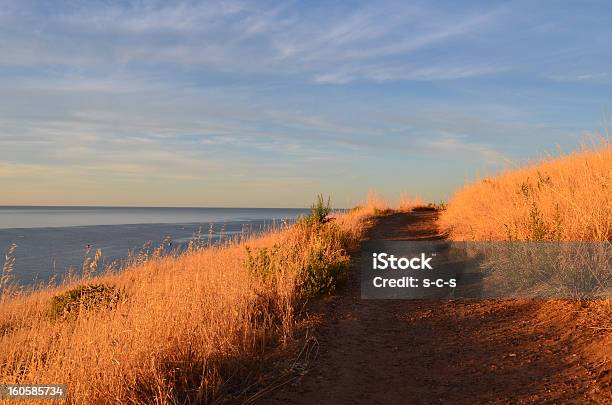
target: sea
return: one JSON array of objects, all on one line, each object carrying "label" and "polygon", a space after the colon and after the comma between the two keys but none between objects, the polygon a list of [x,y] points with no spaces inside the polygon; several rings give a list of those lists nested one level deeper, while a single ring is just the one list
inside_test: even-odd
[{"label": "sea", "polygon": [[217,243],[239,235],[258,233],[295,221],[298,217],[307,213],[308,209],[290,208],[153,208],[117,207],[0,206],[0,265],[5,263],[6,255],[12,244],[16,245],[13,255],[14,262],[10,276],[12,281],[19,285],[28,286],[37,284],[58,283],[69,273],[77,274],[81,271],[84,261],[100,248],[102,255],[99,266],[100,270],[112,264],[120,268],[129,258],[149,252],[163,244],[165,252],[181,252],[193,239],[198,240],[200,244]]}]

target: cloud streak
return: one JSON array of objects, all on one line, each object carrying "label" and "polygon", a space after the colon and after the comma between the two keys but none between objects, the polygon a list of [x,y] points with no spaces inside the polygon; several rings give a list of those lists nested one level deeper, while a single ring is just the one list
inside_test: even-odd
[{"label": "cloud streak", "polygon": [[[596,127],[609,99],[611,57],[601,52],[612,29],[600,21],[601,11],[558,7],[554,16],[542,6],[519,2],[499,7],[486,2],[468,4],[388,1],[380,3],[327,3],[223,1],[56,2],[6,1],[0,11],[0,96],[4,101],[0,106],[0,177],[14,186],[28,179],[21,192],[26,197],[45,184],[61,184],[65,192],[85,187],[91,192],[97,183],[124,190],[127,183],[151,187],[159,180],[169,192],[155,197],[159,201],[176,192],[175,203],[194,198],[196,188],[202,205],[225,198],[228,205],[240,205],[240,190],[247,190],[263,202],[266,197],[254,185],[295,189],[291,181],[303,187],[302,193],[284,192],[281,205],[305,205],[309,194],[341,188],[349,200],[357,200],[365,189],[384,183],[389,172],[405,166],[407,182],[424,185],[415,173],[432,172],[442,163],[454,173],[496,166],[506,159],[524,158],[559,143],[570,144],[578,134]],[[330,179],[330,173],[338,173],[338,180]]]},{"label": "cloud streak", "polygon": [[[71,7],[62,13],[40,15],[15,12],[1,17],[3,40],[0,44],[0,65],[20,67],[46,65],[80,69],[109,68],[120,69],[126,65],[160,65],[207,68],[232,73],[301,75],[306,80],[321,81],[320,77],[343,76],[347,78],[336,83],[345,82],[352,77],[379,80],[419,78],[457,78],[477,75],[482,69],[470,66],[468,75],[454,67],[447,72],[444,65],[419,65],[413,61],[410,69],[405,72],[402,59],[421,49],[434,46],[467,34],[473,34],[496,18],[497,12],[449,14],[422,7],[403,7],[398,3],[360,8],[354,11],[330,6],[320,10],[305,10],[280,4],[266,8],[257,3],[242,3],[224,2],[166,4],[145,2],[134,5],[99,3],[85,7]],[[370,66],[382,57],[400,57],[396,61],[386,60],[387,74]],[[351,62],[353,74],[343,73]],[[361,64],[367,65],[364,70],[358,69]],[[31,26],[41,27],[32,32]]]}]

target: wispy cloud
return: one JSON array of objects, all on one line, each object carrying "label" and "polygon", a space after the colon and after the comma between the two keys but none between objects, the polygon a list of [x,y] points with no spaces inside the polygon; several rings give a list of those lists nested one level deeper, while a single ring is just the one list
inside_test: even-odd
[{"label": "wispy cloud", "polygon": [[[159,180],[185,198],[201,185],[210,194],[207,201],[220,201],[229,189],[247,190],[265,200],[255,185],[292,189],[291,181],[302,186],[304,194],[288,193],[284,205],[299,205],[296,201],[319,188],[347,188],[351,201],[359,198],[365,178],[384,183],[384,168],[422,164],[432,166],[443,161],[469,171],[481,163],[491,167],[506,159],[532,155],[543,148],[574,141],[578,134],[598,126],[601,111],[608,107],[611,57],[604,52],[612,30],[597,11],[558,5],[553,16],[544,5],[521,2],[509,4],[437,2],[318,3],[228,0],[202,2],[188,1],[91,2],[7,0],[0,9],[0,96],[4,101],[0,107],[0,177],[17,187],[19,178],[29,179],[21,192],[48,184],[65,182],[64,192],[87,186],[91,193],[95,183],[150,186]],[[337,182],[330,178],[330,173],[340,173]]]},{"label": "wispy cloud", "polygon": [[570,74],[554,75],[548,76],[551,80],[563,82],[581,82],[581,81],[597,83],[608,83],[612,82],[612,71],[602,72],[584,73],[586,72]]},{"label": "wispy cloud", "polygon": [[[387,60],[384,69],[371,66],[382,57],[405,57],[416,51],[476,32],[489,24],[499,12],[469,13],[445,13],[421,6],[404,7],[397,2],[351,10],[330,5],[320,10],[306,10],[281,4],[268,9],[256,3],[249,3],[225,2],[167,4],[146,2],[133,5],[116,5],[105,3],[76,7],[52,15],[15,13],[1,17],[3,40],[0,44],[0,65],[11,66],[59,65],[73,69],[120,69],[127,64],[206,67],[224,72],[287,75],[302,75],[306,78],[321,82],[323,77],[344,76],[337,83],[356,78],[379,80],[421,78],[458,78],[478,75],[481,71],[490,72],[490,67],[469,66],[449,69],[441,65],[419,64],[413,61],[407,71],[403,67],[404,60]],[[346,73],[350,61],[352,72]],[[32,31],[32,25],[40,28]]]},{"label": "wispy cloud", "polygon": [[381,65],[375,66],[363,66],[357,69],[353,68],[339,69],[336,72],[318,75],[313,78],[316,83],[346,84],[356,80],[371,80],[376,82],[395,81],[431,81],[461,79],[491,75],[495,73],[504,72],[504,68],[489,66],[451,66],[445,67],[411,68],[410,66],[392,67]]},{"label": "wispy cloud", "polygon": [[422,147],[436,154],[446,154],[451,153],[454,159],[462,160],[467,158],[478,159],[478,161],[491,165],[498,166],[506,165],[512,161],[510,159],[490,145],[479,144],[470,142],[455,136],[448,136],[440,138],[422,141]]}]

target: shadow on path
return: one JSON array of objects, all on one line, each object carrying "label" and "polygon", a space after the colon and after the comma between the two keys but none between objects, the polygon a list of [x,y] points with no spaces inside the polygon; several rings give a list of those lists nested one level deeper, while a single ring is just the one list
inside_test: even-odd
[{"label": "shadow on path", "polygon": [[[462,300],[446,301],[424,300],[360,300],[359,251],[353,257],[353,270],[347,287],[322,306],[323,323],[317,330],[321,353],[308,372],[298,381],[284,386],[260,403],[342,404],[347,403],[389,404],[402,403],[476,403],[494,401],[509,402],[604,402],[610,396],[594,383],[594,378],[582,364],[571,339],[561,337],[561,331],[535,316],[543,301],[512,300]],[[421,240],[443,240],[436,227],[437,211],[420,211],[382,216],[368,234],[370,239]]]}]

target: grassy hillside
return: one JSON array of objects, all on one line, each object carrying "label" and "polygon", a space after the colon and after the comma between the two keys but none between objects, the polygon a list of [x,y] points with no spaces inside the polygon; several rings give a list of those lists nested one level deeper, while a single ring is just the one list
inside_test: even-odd
[{"label": "grassy hillside", "polygon": [[602,142],[598,147],[588,148],[562,157],[545,159],[522,168],[508,171],[466,186],[454,195],[441,217],[440,224],[454,240],[581,240],[600,241],[610,240],[612,236],[612,146],[607,142]]},{"label": "grassy hillside", "polygon": [[326,207],[318,206],[318,217],[276,230],[264,236],[207,248],[192,247],[187,253],[169,257],[154,256],[133,265],[123,272],[93,278],[85,274],[84,278],[59,288],[42,290],[29,295],[3,296],[0,311],[0,382],[5,383],[68,383],[70,399],[75,403],[103,403],[111,400],[123,403],[140,403],[213,400],[229,395],[240,396],[255,381],[262,356],[272,350],[285,347],[291,343],[296,326],[296,313],[306,299],[332,290],[342,280],[348,265],[347,251],[362,235],[371,207],[357,210],[328,221],[325,217]]},{"label": "grassy hillside", "polygon": [[[612,292],[612,273],[609,266],[612,253],[609,243],[612,236],[612,147],[605,141],[598,146],[582,150],[562,157],[545,159],[522,168],[507,171],[495,177],[487,178],[466,186],[456,194],[440,217],[440,225],[452,240],[477,241],[513,241],[509,243],[482,244],[480,248],[485,254],[487,281],[496,291],[507,291],[509,295],[533,296],[553,298],[608,298]],[[514,241],[529,241],[515,244]]]}]

